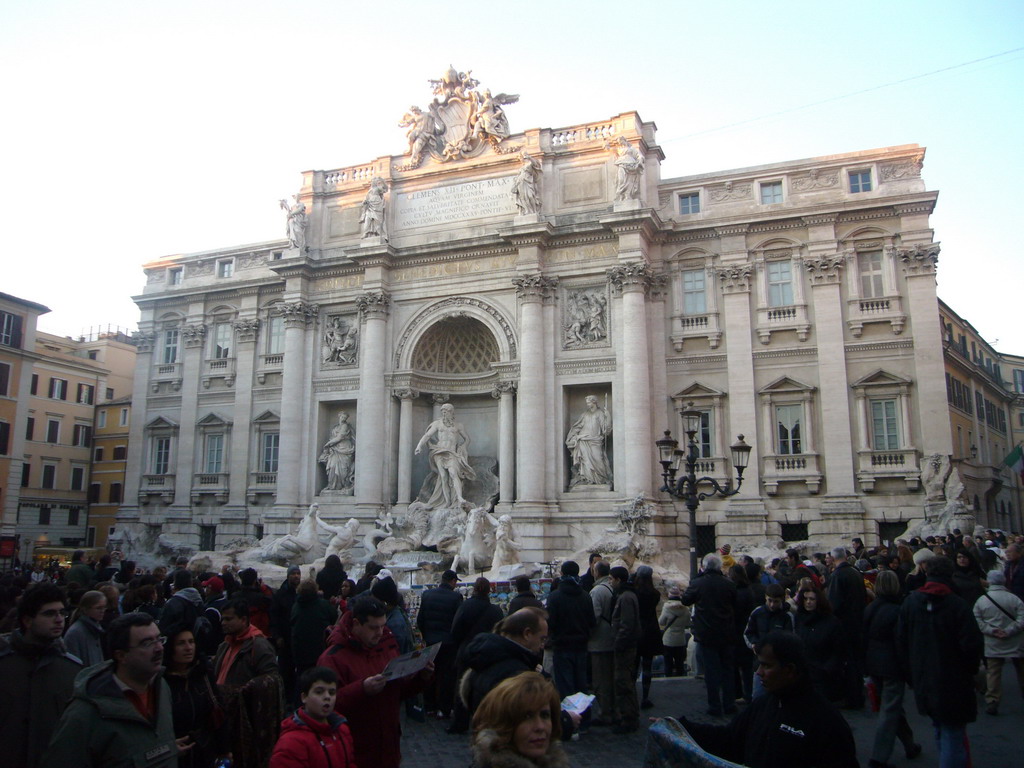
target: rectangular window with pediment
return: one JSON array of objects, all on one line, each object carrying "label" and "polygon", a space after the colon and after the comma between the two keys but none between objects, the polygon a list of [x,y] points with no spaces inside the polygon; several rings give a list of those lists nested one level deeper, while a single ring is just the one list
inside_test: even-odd
[{"label": "rectangular window with pediment", "polygon": [[213,327],[213,332],[211,342],[211,358],[216,359],[223,359],[231,357],[232,325],[225,322],[223,323],[216,323]]},{"label": "rectangular window with pediment", "polygon": [[277,472],[279,460],[280,433],[275,432],[267,432],[262,434],[261,457],[261,472]]},{"label": "rectangular window with pediment", "polygon": [[773,307],[789,306],[793,304],[793,289],[791,267],[791,263],[786,259],[785,261],[769,261],[766,265],[768,296],[768,306]]},{"label": "rectangular window with pediment", "polygon": [[899,450],[898,422],[898,410],[896,400],[892,399],[871,400],[872,434],[872,446],[874,450]]},{"label": "rectangular window with pediment", "polygon": [[699,448],[699,454],[701,458],[710,458],[714,457],[713,423],[713,413],[710,409],[701,411],[700,427],[695,437],[697,443]]},{"label": "rectangular window with pediment", "polygon": [[162,364],[169,365],[176,363],[178,355],[179,333],[178,329],[166,329],[163,334],[162,357]]},{"label": "rectangular window with pediment", "polygon": [[205,453],[204,472],[211,474],[222,472],[224,453],[224,435],[219,433],[214,433],[206,435],[205,442]]},{"label": "rectangular window with pediment", "polygon": [[885,296],[883,273],[882,251],[876,251],[857,253],[857,260],[858,268],[861,284],[861,294],[863,298],[880,298]]},{"label": "rectangular window with pediment", "polygon": [[707,310],[706,287],[706,273],[704,269],[694,269],[682,271],[683,289],[683,310],[685,315],[697,315],[704,314]]},{"label": "rectangular window with pediment", "polygon": [[802,430],[803,408],[801,404],[788,404],[786,405],[777,405],[775,411],[776,419],[777,453],[781,455],[793,455],[802,453]]},{"label": "rectangular window with pediment", "polygon": [[267,354],[282,354],[284,350],[285,329],[284,322],[284,318],[279,316],[272,316],[268,319],[267,326]]},{"label": "rectangular window with pediment", "polygon": [[152,473],[156,475],[164,475],[169,473],[171,450],[171,437],[155,437],[152,441]]}]

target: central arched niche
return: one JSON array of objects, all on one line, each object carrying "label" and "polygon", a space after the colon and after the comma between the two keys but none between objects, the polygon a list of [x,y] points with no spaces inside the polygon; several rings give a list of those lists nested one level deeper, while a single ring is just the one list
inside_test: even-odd
[{"label": "central arched niche", "polygon": [[460,375],[488,373],[491,369],[490,364],[500,358],[499,346],[490,330],[479,320],[468,316],[450,317],[441,319],[432,325],[417,343],[412,356],[412,369],[418,372],[451,375]]},{"label": "central arched niche", "polygon": [[[422,388],[430,387],[428,383],[433,377],[442,388],[446,382],[463,379],[462,391],[452,392],[448,400],[455,408],[455,420],[463,425],[469,437],[469,458],[478,478],[464,483],[466,498],[476,505],[485,504],[491,496],[497,493],[497,460],[499,449],[499,424],[498,401],[491,396],[492,363],[501,359],[500,347],[493,333],[484,321],[466,314],[442,316],[425,330],[413,349],[410,362]],[[424,502],[432,488],[431,483],[424,484],[430,475],[428,452],[424,451],[413,459],[413,496]],[[427,398],[418,398],[413,407],[413,423],[414,439],[418,440],[438,415],[436,408]]]}]

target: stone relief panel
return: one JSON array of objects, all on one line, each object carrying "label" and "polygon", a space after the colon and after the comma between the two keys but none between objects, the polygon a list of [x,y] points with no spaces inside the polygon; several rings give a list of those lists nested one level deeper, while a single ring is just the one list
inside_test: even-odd
[{"label": "stone relief panel", "polygon": [[753,199],[752,185],[748,183],[734,183],[730,181],[723,184],[708,187],[708,195],[711,202],[717,203],[731,201]]},{"label": "stone relief panel", "polygon": [[816,169],[812,169],[805,175],[793,177],[791,181],[794,191],[799,192],[807,192],[834,187],[838,185],[839,181],[838,173],[830,171],[823,172]]},{"label": "stone relief panel", "polygon": [[608,288],[605,284],[585,287],[566,287],[563,292],[562,333],[563,337],[562,341],[563,349],[581,349],[597,347],[607,347],[609,343],[609,311]]},{"label": "stone relief panel", "polygon": [[359,321],[356,313],[328,315],[321,341],[321,370],[356,366],[358,362],[359,338]]}]

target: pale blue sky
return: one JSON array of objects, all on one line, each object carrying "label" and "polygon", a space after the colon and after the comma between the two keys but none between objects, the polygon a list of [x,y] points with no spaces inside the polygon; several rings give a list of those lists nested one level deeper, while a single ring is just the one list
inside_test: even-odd
[{"label": "pale blue sky", "polygon": [[928,147],[923,177],[941,195],[931,222],[942,245],[938,294],[1002,351],[1024,353],[1019,190],[1024,172],[1020,151],[1024,51],[776,116],[769,115],[1024,47],[1024,2],[777,2],[545,2],[438,4],[419,2],[141,2],[0,0],[0,131],[0,236],[5,244],[0,289],[51,306],[40,327],[69,335],[107,322],[133,328],[138,314],[129,297],[142,291],[141,264],[165,255],[274,239],[284,233],[277,200],[298,190],[301,170],[335,168],[405,151],[398,120],[409,105],[429,101],[427,82],[450,64],[473,72],[491,90],[520,93],[521,101],[507,110],[513,131],[594,121],[633,109],[657,123],[668,177],[907,143]]}]

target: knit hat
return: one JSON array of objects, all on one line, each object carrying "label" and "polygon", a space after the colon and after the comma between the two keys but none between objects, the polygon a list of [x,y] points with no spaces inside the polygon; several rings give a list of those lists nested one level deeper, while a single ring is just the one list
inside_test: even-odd
[{"label": "knit hat", "polygon": [[293,573],[299,573],[301,576],[301,568],[296,565],[291,565],[287,570],[287,575],[291,575]]},{"label": "knit hat", "polygon": [[372,596],[385,603],[392,605],[397,605],[399,601],[399,591],[393,579],[389,577],[381,579],[378,575],[378,580],[371,589]]}]

